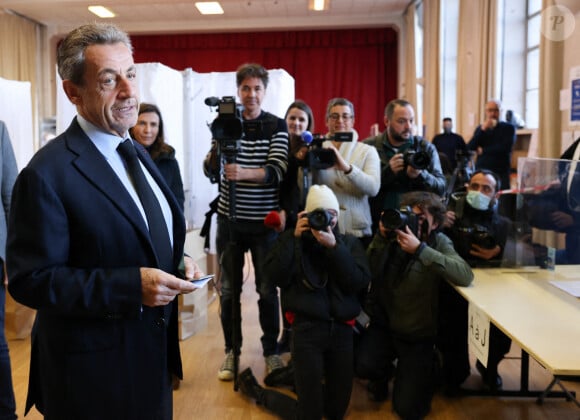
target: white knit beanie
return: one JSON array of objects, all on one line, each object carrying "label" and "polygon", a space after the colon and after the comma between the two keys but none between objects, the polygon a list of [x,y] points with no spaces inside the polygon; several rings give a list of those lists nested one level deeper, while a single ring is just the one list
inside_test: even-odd
[{"label": "white knit beanie", "polygon": [[339,215],[339,204],[337,199],[334,193],[330,188],[325,185],[312,185],[309,190],[306,200],[305,211],[310,212],[316,209],[320,208],[327,209],[331,209],[336,211],[337,215]]}]

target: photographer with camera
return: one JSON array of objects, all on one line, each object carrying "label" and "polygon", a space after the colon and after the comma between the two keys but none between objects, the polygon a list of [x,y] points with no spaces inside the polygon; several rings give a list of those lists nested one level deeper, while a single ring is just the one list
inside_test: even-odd
[{"label": "photographer with camera", "polygon": [[[451,195],[445,233],[451,238],[458,253],[473,267],[499,267],[505,254],[513,251],[505,249],[514,242],[508,240],[513,228],[510,220],[498,214],[496,203],[496,194],[501,184],[497,175],[490,170],[479,170],[474,173],[466,187],[467,193],[458,193]],[[457,394],[461,383],[468,377],[470,372],[467,342],[468,303],[449,285],[444,285],[441,290],[442,311],[440,315],[440,331],[438,346],[443,358],[443,375],[445,391],[450,395]],[[490,328],[488,365],[487,369],[477,360],[476,367],[482,376],[486,388],[492,391],[500,389],[503,381],[497,372],[498,365],[510,348],[511,340],[502,332],[492,324]]]},{"label": "photographer with camera", "polygon": [[374,146],[379,154],[381,166],[380,189],[377,196],[370,199],[371,211],[373,218],[373,231],[377,229],[379,216],[384,209],[399,209],[401,194],[412,191],[428,191],[442,196],[445,191],[446,179],[442,171],[437,149],[431,143],[413,135],[414,109],[410,103],[402,99],[395,99],[387,104],[384,117],[385,131],[377,136],[365,139],[364,143]]},{"label": "photographer with camera", "polygon": [[324,185],[313,185],[309,190],[306,200],[305,211],[301,212],[294,230],[286,230],[279,238],[266,259],[265,270],[270,278],[275,278],[280,288],[285,315],[292,323],[292,358],[294,365],[295,384],[298,400],[295,409],[289,401],[274,391],[264,389],[258,384],[249,368],[240,374],[240,387],[243,393],[251,397],[283,418],[298,419],[343,419],[349,403],[353,381],[353,323],[360,310],[357,294],[368,286],[370,275],[367,258],[362,244],[353,236],[340,234],[337,224],[341,212],[337,198],[330,188]]},{"label": "photographer with camera", "polygon": [[[333,138],[323,142],[322,148],[334,151],[334,164],[329,168],[316,170],[313,174],[313,184],[323,184],[329,186],[336,195],[341,209],[338,226],[341,234],[350,234],[359,238],[366,248],[372,238],[372,220],[368,199],[378,193],[380,186],[380,161],[376,150],[363,143],[358,141],[358,133],[353,129],[355,120],[354,106],[350,101],[344,98],[333,98],[328,103],[326,113],[326,123],[328,130],[326,138]],[[344,142],[335,140],[342,133],[352,133],[352,140]]]},{"label": "photographer with camera", "polygon": [[[282,367],[283,363],[277,352],[277,340],[279,333],[279,304],[276,286],[264,273],[263,267],[265,256],[273,245],[278,235],[275,231],[264,225],[264,219],[271,210],[279,210],[279,185],[287,169],[288,149],[288,135],[285,121],[260,109],[268,83],[268,72],[259,64],[244,64],[238,68],[236,75],[238,93],[243,109],[239,118],[234,114],[235,102],[225,101],[222,106],[228,115],[219,115],[217,121],[221,118],[225,123],[212,128],[212,148],[204,163],[204,171],[209,177],[216,176],[215,162],[221,162],[217,178],[220,184],[219,189],[217,232],[217,249],[221,272],[220,313],[225,342],[226,357],[218,373],[218,379],[227,381],[235,379],[237,372],[237,358],[240,353],[242,344],[240,306],[240,297],[243,279],[244,254],[250,249],[255,273],[255,283],[258,294],[259,318],[263,334],[261,338],[267,373]],[[241,138],[234,138],[240,130],[235,129],[242,123],[243,132]],[[224,149],[235,149],[224,154]]]},{"label": "photographer with camera", "polygon": [[439,287],[448,281],[461,286],[469,286],[474,276],[469,266],[456,252],[450,239],[438,230],[444,223],[446,210],[439,197],[432,193],[419,191],[404,194],[401,201],[402,210],[387,209],[381,214],[379,229],[367,251],[371,270],[371,286],[364,310],[370,317],[370,324],[356,347],[355,368],[356,375],[369,381],[368,388],[371,398],[377,401],[385,401],[388,395],[388,384],[391,377],[395,377],[392,399],[395,412],[403,419],[420,419],[428,414],[437,379],[437,360],[435,350],[435,343],[437,335],[437,322]]}]

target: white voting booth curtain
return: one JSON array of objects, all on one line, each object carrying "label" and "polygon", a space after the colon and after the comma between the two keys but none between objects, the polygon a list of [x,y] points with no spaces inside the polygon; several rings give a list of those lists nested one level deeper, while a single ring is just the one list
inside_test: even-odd
[{"label": "white voting booth curtain", "polygon": [[[203,224],[205,215],[209,208],[209,204],[217,194],[217,185],[212,185],[203,173],[202,164],[205,156],[210,149],[211,133],[208,126],[217,115],[217,111],[205,105],[204,100],[208,97],[237,96],[235,72],[211,73],[198,73],[191,70],[177,71],[159,63],[137,64],[140,97],[140,101],[154,103],[159,107],[163,116],[166,142],[175,148],[182,175],[186,194],[185,211],[189,228],[199,228]],[[287,108],[293,102],[295,89],[294,80],[284,69],[269,70],[269,83],[261,108],[283,118]],[[76,113],[74,106],[67,99],[59,80],[57,86],[57,135],[65,130]]]},{"label": "white voting booth curtain", "polygon": [[0,119],[5,122],[10,137],[19,170],[25,167],[33,154],[34,144],[34,130],[32,116],[31,83],[0,78]]}]

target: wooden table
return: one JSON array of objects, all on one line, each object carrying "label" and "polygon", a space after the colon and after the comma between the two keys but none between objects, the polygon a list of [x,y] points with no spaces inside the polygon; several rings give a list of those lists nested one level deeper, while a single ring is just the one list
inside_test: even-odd
[{"label": "wooden table", "polygon": [[[580,266],[562,266],[557,266],[554,272],[533,267],[518,269],[474,269],[474,281],[470,287],[456,287],[457,291],[467,300],[481,309],[499,329],[513,339],[522,348],[522,366],[520,390],[516,392],[502,391],[501,395],[539,396],[538,401],[540,404],[546,396],[559,396],[550,391],[556,383],[562,388],[565,397],[573,400],[580,408],[580,404],[575,398],[574,394],[565,389],[560,380],[566,377],[580,375],[580,300],[551,284],[549,280],[567,281],[580,280]],[[542,392],[528,391],[529,362],[530,355],[553,374],[554,379],[548,388]]]}]

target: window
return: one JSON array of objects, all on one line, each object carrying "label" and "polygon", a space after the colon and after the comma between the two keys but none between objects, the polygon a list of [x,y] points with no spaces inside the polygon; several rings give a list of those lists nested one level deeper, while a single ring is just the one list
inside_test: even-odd
[{"label": "window", "polygon": [[457,75],[458,33],[459,27],[459,0],[442,0],[441,5],[441,46],[440,50],[441,58],[441,103],[440,105],[442,118],[449,117],[456,121]]},{"label": "window", "polygon": [[415,41],[416,81],[416,88],[417,102],[415,110],[416,112],[415,119],[416,131],[416,135],[424,136],[423,115],[423,107],[424,77],[423,72],[424,28],[423,21],[424,13],[422,1],[416,4],[415,27]]},{"label": "window", "polygon": [[540,55],[539,51],[541,18],[541,1],[537,0],[528,0],[526,25],[527,37],[527,43],[525,51],[526,59],[526,65],[525,108],[524,119],[528,128],[538,128],[539,122],[539,81]]}]

